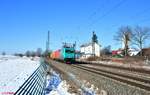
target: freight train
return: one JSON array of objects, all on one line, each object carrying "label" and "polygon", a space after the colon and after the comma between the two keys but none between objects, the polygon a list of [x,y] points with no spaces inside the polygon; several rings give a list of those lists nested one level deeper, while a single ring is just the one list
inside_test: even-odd
[{"label": "freight train", "polygon": [[64,44],[66,45],[63,45],[62,49],[57,50],[51,53],[51,55],[50,55],[52,59],[56,60],[60,60],[65,62],[66,63],[73,63],[75,60],[75,50],[74,46],[68,45]]}]

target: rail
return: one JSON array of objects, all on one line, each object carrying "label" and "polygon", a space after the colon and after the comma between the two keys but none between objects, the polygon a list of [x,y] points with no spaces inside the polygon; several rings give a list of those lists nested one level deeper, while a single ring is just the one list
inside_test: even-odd
[{"label": "rail", "polygon": [[46,73],[45,73],[47,68],[46,64],[42,62],[41,64],[33,73],[23,84],[15,93],[15,95],[45,95],[45,91],[44,91],[46,83]]},{"label": "rail", "polygon": [[150,80],[145,79],[145,78],[133,76],[129,76],[131,75],[127,73],[126,75],[124,71],[124,73],[123,75],[120,71],[120,73],[116,72],[119,70],[114,71],[116,70],[112,71],[111,69],[109,72],[109,67],[107,68],[102,68],[104,69],[100,68],[93,68],[95,67],[94,65],[89,67],[89,66],[79,64],[77,65],[78,64],[73,64],[72,66],[77,68],[85,70],[93,73],[107,77],[112,79],[117,80],[124,83],[137,87],[138,87],[144,90],[149,91],[150,87]]}]

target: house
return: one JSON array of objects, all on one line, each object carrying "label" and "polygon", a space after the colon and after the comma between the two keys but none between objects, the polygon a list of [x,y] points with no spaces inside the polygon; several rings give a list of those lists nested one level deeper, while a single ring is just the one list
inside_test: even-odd
[{"label": "house", "polygon": [[88,43],[84,44],[80,46],[81,58],[84,59],[89,58],[87,57],[95,56],[99,57],[100,55],[100,45],[97,43]]},{"label": "house", "polygon": [[138,54],[139,52],[139,50],[134,48],[130,48],[129,50],[129,54],[130,56],[134,56]]},{"label": "house", "polygon": [[150,58],[150,48],[143,48],[142,51],[141,50],[137,55],[140,55],[141,51],[142,52],[143,56],[149,56]]},{"label": "house", "polygon": [[113,58],[114,57],[118,57],[119,58],[123,57],[123,50],[119,49],[121,50],[113,50],[112,53]]},{"label": "house", "polygon": [[143,51],[143,55],[148,56],[150,56],[150,48],[144,48]]},{"label": "house", "polygon": [[[124,55],[124,49],[119,49],[117,50],[113,50],[112,52],[112,56],[123,57]],[[139,52],[139,50],[134,48],[129,48],[128,51],[128,55],[130,56],[134,56],[138,54]]]}]

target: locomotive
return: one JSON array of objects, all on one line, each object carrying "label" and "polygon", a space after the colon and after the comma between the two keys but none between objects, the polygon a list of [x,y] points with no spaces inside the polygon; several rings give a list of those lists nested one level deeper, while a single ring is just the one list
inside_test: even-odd
[{"label": "locomotive", "polygon": [[57,60],[64,61],[66,63],[73,63],[75,60],[75,50],[74,45],[69,45],[65,43],[62,47],[62,48],[51,53],[51,55],[50,55],[52,59]]}]

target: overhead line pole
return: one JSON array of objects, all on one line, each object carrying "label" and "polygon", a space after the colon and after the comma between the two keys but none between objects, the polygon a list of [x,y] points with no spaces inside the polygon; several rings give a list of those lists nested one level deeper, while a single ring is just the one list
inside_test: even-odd
[{"label": "overhead line pole", "polygon": [[50,37],[50,31],[48,31],[47,39],[46,44],[46,51],[50,52],[48,51],[51,49],[49,49]]}]

